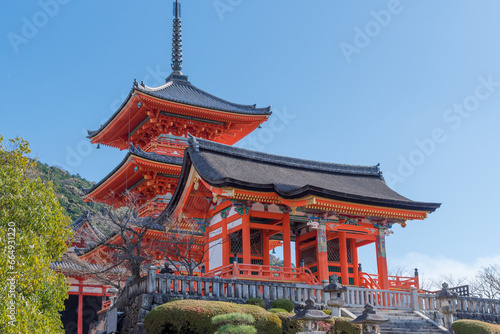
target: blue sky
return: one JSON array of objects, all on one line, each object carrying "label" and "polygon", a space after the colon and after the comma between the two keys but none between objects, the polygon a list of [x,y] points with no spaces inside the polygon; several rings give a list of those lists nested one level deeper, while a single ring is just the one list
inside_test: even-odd
[{"label": "blue sky", "polygon": [[[482,265],[500,261],[497,215],[499,150],[500,98],[500,44],[498,40],[500,3],[493,1],[402,1],[183,0],[184,72],[193,84],[218,96],[238,103],[272,105],[276,118],[237,145],[272,153],[323,161],[367,165],[380,163],[387,182],[400,193],[414,200],[444,203],[442,207],[424,221],[411,221],[405,229],[397,227],[387,241],[389,264],[420,268],[426,276],[452,273],[457,276],[471,274]],[[7,138],[22,136],[30,142],[34,153],[43,162],[57,165],[97,182],[119,163],[125,153],[109,148],[96,149],[85,137],[87,129],[96,129],[115,111],[131,88],[134,78],[151,86],[159,85],[170,72],[172,2],[168,1],[25,0],[0,4],[0,92],[2,99],[0,134]],[[375,271],[374,248],[368,245],[360,254],[366,269]]]}]

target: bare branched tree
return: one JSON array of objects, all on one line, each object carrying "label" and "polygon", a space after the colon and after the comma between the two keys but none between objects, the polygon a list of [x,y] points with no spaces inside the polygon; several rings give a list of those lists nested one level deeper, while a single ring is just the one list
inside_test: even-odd
[{"label": "bare branched tree", "polygon": [[479,295],[485,298],[489,298],[496,299],[500,298],[500,265],[490,265],[492,266],[482,268],[477,274],[474,281],[472,285],[472,293],[475,295]]},{"label": "bare branched tree", "polygon": [[208,258],[211,249],[218,247],[228,240],[221,240],[223,239],[209,243],[209,235],[204,231],[203,227],[197,224],[194,219],[189,218],[173,219],[167,224],[167,228],[164,236],[164,240],[157,245],[166,253],[165,262],[165,266],[172,266],[179,274],[184,272],[189,276],[193,276],[197,268],[201,268],[203,264]]},{"label": "bare branched tree", "polygon": [[138,198],[133,194],[129,193],[125,195],[126,205],[118,210],[109,209],[104,216],[99,217],[102,224],[106,224],[114,232],[111,236],[96,246],[100,249],[94,253],[90,261],[82,265],[86,274],[105,284],[119,288],[123,287],[123,280],[126,275],[134,279],[140,278],[147,271],[147,267],[154,264],[158,264],[157,258],[161,250],[155,247],[151,238],[147,237],[150,230],[159,228],[153,222],[153,217],[141,218],[137,216],[138,202]]}]

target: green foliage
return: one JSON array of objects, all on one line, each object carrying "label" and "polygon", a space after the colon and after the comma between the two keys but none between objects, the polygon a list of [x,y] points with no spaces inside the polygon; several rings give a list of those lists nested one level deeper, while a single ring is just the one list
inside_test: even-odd
[{"label": "green foliage", "polygon": [[257,333],[268,334],[277,334],[281,333],[281,323],[279,318],[274,314],[268,312],[260,307],[252,305],[240,305],[232,303],[211,301],[191,300],[179,300],[181,301],[170,302],[162,305],[149,312],[144,322],[145,327],[148,334],[161,334],[170,333],[177,334],[186,333],[197,334],[214,333],[217,328],[210,320],[215,316],[234,312],[248,314],[254,316]]},{"label": "green foliage", "polygon": [[276,314],[280,319],[282,323],[282,333],[285,334],[295,334],[302,331],[302,326],[300,321],[290,318],[295,315],[293,313],[283,312],[279,312],[281,313],[276,313]]},{"label": "green foliage", "polygon": [[288,312],[293,312],[294,310],[294,304],[290,300],[284,299],[276,299],[271,302],[271,308],[278,308],[286,310]]},{"label": "green foliage", "polygon": [[329,322],[334,324],[334,328],[335,332],[332,333],[345,334],[360,334],[362,333],[362,329],[361,325],[351,323],[351,319],[347,318],[339,317],[334,317],[336,318],[331,318]]},{"label": "green foliage", "polygon": [[212,318],[212,324],[220,326],[223,326],[228,324],[241,325],[245,325],[243,324],[249,325],[253,324],[255,321],[254,317],[252,315],[240,313],[228,313],[230,314],[226,314],[218,315]]},{"label": "green foliage", "polygon": [[246,301],[246,304],[259,306],[263,308],[265,308],[265,303],[262,299],[258,298],[251,298]]},{"label": "green foliage", "polygon": [[500,326],[474,320],[457,320],[452,324],[451,328],[455,334],[500,334]]},{"label": "green foliage", "polygon": [[322,310],[325,314],[330,315],[331,315],[332,311],[329,309],[324,309]]},{"label": "green foliage", "polygon": [[45,184],[51,183],[60,204],[65,210],[67,214],[71,219],[73,221],[86,211],[104,213],[106,206],[101,204],[93,203],[90,206],[83,201],[83,188],[87,189],[92,188],[93,184],[92,182],[88,181],[77,174],[73,175],[68,172],[57,167],[52,166],[39,162],[34,162],[34,171],[39,179]]},{"label": "green foliage", "polygon": [[[34,164],[26,155],[30,153],[28,143],[22,139],[11,140],[8,149],[4,144],[3,139],[0,135],[0,333],[64,333],[58,312],[64,309],[64,301],[67,297],[68,285],[63,275],[50,270],[50,263],[59,260],[67,248],[65,241],[71,237],[68,227],[70,223],[58,201],[51,184],[42,182],[34,169]],[[11,314],[9,308],[13,301],[15,308],[15,319]]]},{"label": "green foliage", "polygon": [[230,313],[228,314],[218,315],[212,318],[212,324],[220,326],[216,333],[217,334],[255,334],[256,332],[255,327],[251,326],[255,321],[254,317],[250,314],[236,313]]},{"label": "green foliage", "polygon": [[216,334],[253,334],[257,333],[257,331],[254,326],[246,325],[237,325],[227,324],[218,329],[215,333]]},{"label": "green foliage", "polygon": [[275,313],[279,313],[283,312],[286,313],[290,313],[287,310],[279,308],[272,308],[267,310],[269,311],[267,312]]}]

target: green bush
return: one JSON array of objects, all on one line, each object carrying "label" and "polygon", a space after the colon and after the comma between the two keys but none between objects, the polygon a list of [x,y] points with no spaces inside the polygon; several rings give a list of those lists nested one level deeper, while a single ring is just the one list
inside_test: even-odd
[{"label": "green bush", "polygon": [[325,314],[330,315],[331,315],[332,311],[328,309],[324,309],[322,310]]},{"label": "green bush", "polygon": [[255,327],[248,325],[237,325],[227,324],[218,329],[215,333],[216,334],[253,334],[257,333]]},{"label": "green bush", "polygon": [[230,314],[226,314],[218,315],[212,318],[212,324],[219,326],[223,326],[228,324],[239,325],[250,325],[254,323],[255,321],[254,317],[252,315],[240,313],[228,313]]},{"label": "green bush", "polygon": [[164,304],[150,311],[146,317],[144,324],[146,330],[148,334],[200,334],[213,333],[217,330],[217,326],[211,323],[211,319],[215,316],[234,312],[248,314],[252,315],[255,320],[255,326],[257,333],[268,334],[281,334],[281,322],[278,316],[268,312],[260,307],[252,305],[240,305],[232,303],[211,301],[191,300],[180,300]]},{"label": "green bush", "polygon": [[334,323],[334,327],[335,333],[358,334],[362,334],[362,329],[361,325],[351,323],[351,319],[347,318],[339,317],[335,317],[330,320]]},{"label": "green bush", "polygon": [[263,308],[265,308],[265,303],[262,299],[258,298],[251,298],[246,301],[246,304],[259,306]]},{"label": "green bush", "polygon": [[271,302],[271,308],[278,308],[286,310],[288,312],[293,312],[294,310],[294,303],[286,299],[276,299]]},{"label": "green bush", "polygon": [[276,313],[276,314],[280,319],[282,323],[282,333],[285,334],[295,334],[302,331],[302,326],[300,321],[290,318],[295,314],[286,312],[279,312],[281,313]]},{"label": "green bush", "polygon": [[474,320],[457,320],[452,324],[451,328],[455,334],[500,334],[500,326]]},{"label": "green bush", "polygon": [[287,310],[279,308],[270,308],[272,309],[268,309],[267,311],[273,313],[278,313],[282,312],[287,313],[291,313],[287,311]]},{"label": "green bush", "polygon": [[250,326],[256,321],[252,315],[239,313],[231,313],[229,314],[218,315],[212,318],[212,324],[216,325],[220,327],[215,334],[254,334],[257,332],[254,326]]}]

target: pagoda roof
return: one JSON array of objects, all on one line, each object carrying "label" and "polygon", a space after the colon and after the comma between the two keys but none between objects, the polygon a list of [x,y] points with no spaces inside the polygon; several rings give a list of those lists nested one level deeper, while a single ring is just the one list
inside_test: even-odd
[{"label": "pagoda roof", "polygon": [[106,176],[102,180],[97,183],[90,189],[86,189],[85,195],[89,194],[100,187],[104,182],[110,178],[125,165],[131,156],[135,156],[141,158],[159,163],[181,166],[183,162],[183,158],[179,157],[163,155],[152,152],[145,152],[138,147],[131,146],[129,151],[124,158],[120,164],[116,167]]},{"label": "pagoda roof", "polygon": [[92,222],[91,216],[89,211],[86,211],[79,217],[70,225],[74,232],[76,232],[87,222],[97,236],[102,240],[106,239],[107,238],[104,233],[101,232]]},{"label": "pagoda roof", "polygon": [[187,80],[187,76],[171,74],[167,79],[165,84],[157,87],[149,87],[145,84],[134,81],[133,87],[128,96],[123,103],[107,122],[101,126],[98,130],[92,131],[88,130],[88,138],[93,138],[106,128],[112,121],[127,105],[136,92],[139,92],[163,100],[192,106],[238,114],[253,116],[267,116],[272,114],[270,106],[262,108],[257,108],[256,105],[246,105],[233,103],[210,94],[205,91],[200,89],[193,85]]},{"label": "pagoda roof", "polygon": [[399,194],[388,187],[383,178],[379,166],[359,166],[313,161],[263,153],[212,142],[198,138],[190,137],[179,184],[171,201],[167,208],[158,219],[166,218],[178,203],[192,165],[203,181],[210,186],[218,188],[234,188],[252,191],[274,193],[285,199],[299,199],[308,196],[314,196],[339,201],[401,209],[432,212],[441,206],[437,203],[429,203],[413,201]]}]

